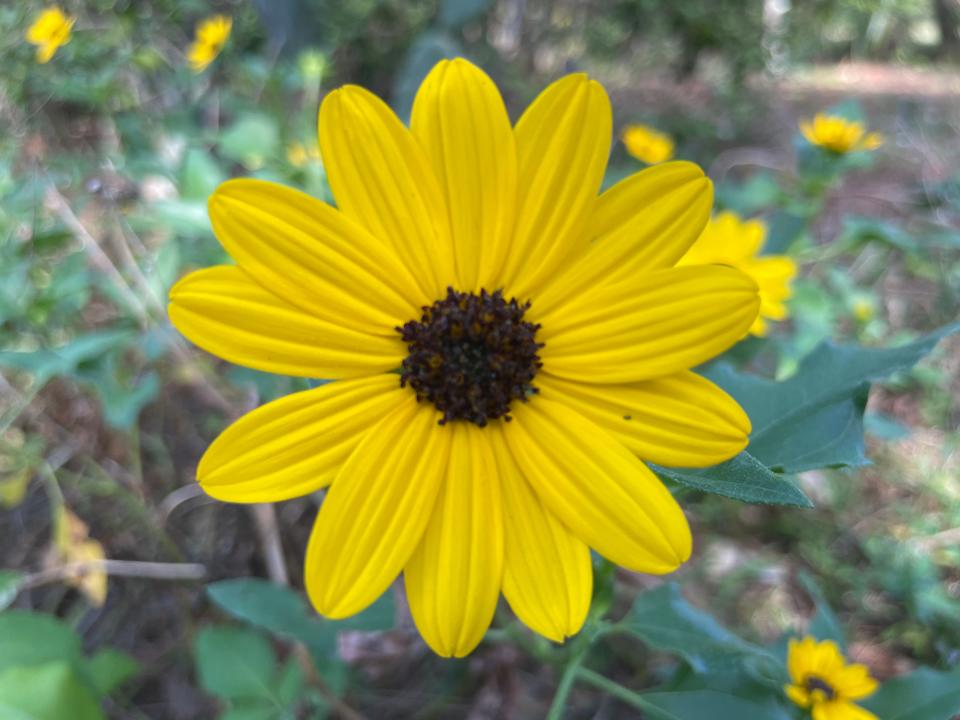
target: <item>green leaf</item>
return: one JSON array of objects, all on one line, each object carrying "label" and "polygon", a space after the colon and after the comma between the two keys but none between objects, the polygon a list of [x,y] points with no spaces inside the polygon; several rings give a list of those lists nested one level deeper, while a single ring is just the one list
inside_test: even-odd
[{"label": "green leaf", "polygon": [[279,133],[275,120],[269,115],[257,113],[244,114],[222,134],[219,144],[221,153],[227,158],[254,166],[262,164],[263,159],[274,156],[278,153],[279,143]]},{"label": "green leaf", "polygon": [[289,588],[259,578],[241,578],[218,582],[207,586],[208,595],[220,607],[235,617],[282,637],[304,643],[318,661],[328,661],[335,653],[336,633],[345,630],[379,631],[391,628],[394,624],[394,610],[391,596],[388,592],[364,612],[342,621],[330,621],[322,618],[309,608],[302,595]]},{"label": "green leaf", "polygon": [[68,375],[75,372],[80,363],[91,361],[125,342],[133,336],[132,331],[120,330],[92,332],[75,337],[71,342],[55,350],[39,350],[28,352],[0,351],[0,367],[6,367],[27,372],[33,375],[37,384],[42,385],[52,378],[59,375]]},{"label": "green leaf", "polygon": [[225,176],[208,151],[197,148],[190,148],[185,154],[181,173],[180,196],[186,200],[200,201],[205,202],[219,184],[225,180]]},{"label": "green leaf", "polygon": [[454,30],[476,18],[488,10],[493,0],[443,0],[438,19],[440,24],[448,29]]},{"label": "green leaf", "polygon": [[715,618],[692,606],[684,599],[676,583],[668,583],[639,595],[628,615],[615,625],[615,629],[627,632],[640,638],[653,648],[681,656],[696,672],[728,666],[732,659],[752,656],[776,663],[775,659],[765,649],[743,640],[719,624]]},{"label": "green leaf", "polygon": [[138,664],[129,654],[110,648],[97,651],[87,662],[88,673],[99,696],[103,697],[108,695],[125,682],[137,674],[139,668]]},{"label": "green leaf", "polygon": [[207,586],[207,592],[212,601],[227,612],[237,618],[289,640],[301,642],[316,654],[325,656],[334,653],[336,640],[336,627],[322,619],[310,610],[301,595],[288,588],[259,578],[239,578],[215,583]]},{"label": "green leaf", "polygon": [[864,427],[866,432],[871,435],[882,440],[895,441],[903,439],[910,436],[912,432],[910,427],[891,416],[884,413],[874,412],[865,414],[863,420]]},{"label": "green leaf", "polygon": [[771,469],[787,472],[798,472],[818,467],[862,464],[864,460],[861,427],[867,382],[882,379],[898,371],[910,368],[933,349],[940,339],[960,330],[959,322],[942,328],[912,343],[897,348],[879,349],[823,343],[801,362],[795,375],[781,383],[737,371],[723,363],[706,368],[704,374],[731,394],[750,416],[753,426],[749,451],[755,458]]},{"label": "green leaf", "polygon": [[217,720],[277,720],[283,716],[281,711],[271,704],[263,702],[242,701],[234,705],[220,714]]},{"label": "green leaf", "polygon": [[889,222],[875,218],[858,216],[846,216],[843,220],[843,226],[839,235],[834,241],[838,246],[852,249],[864,244],[872,242],[878,242],[889,245],[903,251],[908,252],[916,250],[918,246],[916,240],[901,228]]},{"label": "green leaf", "polygon": [[812,503],[797,486],[784,476],[773,472],[747,452],[742,452],[730,460],[719,465],[704,469],[688,469],[666,468],[650,464],[651,468],[661,477],[689,487],[751,503],[786,505],[802,507],[813,507]]},{"label": "green leaf", "polygon": [[104,716],[98,704],[90,692],[77,677],[67,662],[49,662],[37,665],[22,667],[11,667],[0,673],[0,716],[5,720],[92,720],[103,720]]},{"label": "green leaf", "polygon": [[763,255],[781,254],[785,253],[795,240],[805,231],[807,224],[807,218],[783,211],[777,211],[768,221],[768,235],[763,247]]},{"label": "green leaf", "polygon": [[11,570],[0,570],[0,611],[4,610],[12,604],[18,594],[20,583],[24,577],[22,572]]},{"label": "green leaf", "polygon": [[720,207],[734,211],[741,215],[751,215],[767,207],[776,204],[780,197],[781,192],[777,178],[773,173],[765,171],[753,173],[744,183],[723,183],[716,188],[717,202]]},{"label": "green leaf", "polygon": [[266,700],[276,702],[276,696],[270,685],[276,669],[276,660],[270,644],[261,634],[245,628],[224,626],[206,628],[200,632],[195,643],[195,655],[200,685],[208,692],[226,700]]},{"label": "green leaf", "polygon": [[861,704],[885,720],[944,720],[960,713],[960,666],[948,672],[940,672],[926,668],[918,670],[906,676],[887,681],[875,694]]},{"label": "green leaf", "polygon": [[79,670],[82,663],[82,654],[80,640],[71,628],[54,618],[44,614],[21,610],[11,610],[0,614],[0,673],[15,666],[27,666],[59,661],[65,662]]},{"label": "green leaf", "polygon": [[663,720],[745,720],[790,720],[790,715],[781,708],[771,704],[763,705],[749,700],[713,690],[695,690],[672,692],[650,692],[639,695],[643,700],[664,711]]}]

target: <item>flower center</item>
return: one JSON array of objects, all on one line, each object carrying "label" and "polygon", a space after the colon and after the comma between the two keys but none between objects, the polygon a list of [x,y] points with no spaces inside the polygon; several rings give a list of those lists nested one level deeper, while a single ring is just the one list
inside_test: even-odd
[{"label": "flower center", "polygon": [[482,289],[479,294],[458,292],[449,287],[446,297],[425,308],[419,321],[412,320],[397,328],[408,347],[409,355],[402,362],[401,387],[410,386],[416,393],[418,401],[429,400],[444,414],[440,424],[455,420],[467,420],[483,428],[489,420],[503,417],[508,421],[511,401],[526,401],[528,395],[538,391],[530,384],[542,364],[537,353],[544,344],[534,341],[539,325],[522,320],[531,303],[520,304],[515,298],[505,300],[501,290],[490,293]]},{"label": "flower center", "polygon": [[812,693],[819,691],[823,695],[826,700],[833,700],[837,694],[831,685],[821,678],[817,676],[808,676],[805,681],[805,686],[808,692]]}]

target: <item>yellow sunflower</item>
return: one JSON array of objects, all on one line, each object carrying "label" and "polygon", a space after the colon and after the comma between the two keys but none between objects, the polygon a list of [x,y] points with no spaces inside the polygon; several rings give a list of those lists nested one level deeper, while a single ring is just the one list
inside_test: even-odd
[{"label": "yellow sunflower", "polygon": [[37,46],[36,55],[36,61],[41,64],[49,62],[56,53],[58,49],[69,42],[71,37],[71,31],[76,19],[66,14],[58,7],[54,6],[44,10],[39,14],[34,22],[27,30],[25,36],[27,42]]},{"label": "yellow sunflower", "polygon": [[187,53],[188,64],[195,73],[201,72],[208,67],[220,53],[228,40],[232,29],[232,21],[230,17],[222,15],[216,15],[205,19],[199,23],[195,31],[195,38],[189,47]]},{"label": "yellow sunflower", "polygon": [[784,686],[785,693],[798,707],[811,709],[812,720],[879,720],[874,714],[852,703],[872,694],[877,688],[877,681],[870,676],[868,668],[861,664],[847,664],[835,642],[829,640],[818,642],[815,638],[808,636],[801,640],[791,639],[789,643],[787,665],[792,684]]},{"label": "yellow sunflower", "polygon": [[743,220],[735,213],[726,210],[712,218],[701,235],[678,263],[678,266],[711,264],[726,265],[737,268],[752,278],[758,284],[761,303],[759,314],[749,329],[750,334],[763,337],[768,329],[767,320],[784,320],[789,315],[785,302],[792,295],[791,282],[797,271],[796,265],[790,257],[781,255],[759,256],[766,239],[767,227],[761,220]]},{"label": "yellow sunflower", "polygon": [[674,142],[671,136],[646,125],[638,124],[626,126],[621,135],[621,139],[629,154],[640,161],[651,165],[661,163],[672,159],[674,154]]},{"label": "yellow sunflower", "polygon": [[836,154],[841,155],[856,151],[878,149],[883,143],[883,137],[878,133],[873,132],[868,133],[862,123],[848,120],[842,117],[818,113],[812,121],[806,120],[800,122],[801,133],[811,144],[821,147]]},{"label": "yellow sunflower", "polygon": [[343,618],[367,608],[402,572],[413,619],[429,646],[444,656],[464,656],[482,640],[502,592],[519,619],[555,642],[579,631],[588,610],[592,585],[590,548],[634,572],[669,573],[690,557],[691,535],[684,515],[669,491],[640,459],[676,466],[709,466],[733,456],[746,445],[750,421],[728,394],[689,370],[736,343],[757,316],[757,284],[737,269],[716,266],[672,267],[702,231],[712,204],[712,185],[692,163],[671,163],[644,170],[598,196],[612,140],[611,108],[603,87],[578,73],[549,85],[512,128],[498,89],[481,70],[459,58],[437,64],[418,90],[409,130],[380,99],[360,87],[346,86],[326,96],[319,113],[319,141],[337,208],[291,189],[257,180],[231,180],[216,190],[208,205],[215,234],[238,264],[193,272],[171,290],[170,319],[189,339],[222,358],[260,370],[337,381],[270,402],[236,421],[215,440],[198,465],[198,480],[212,497],[235,502],[280,501],[329,486],[307,548],[305,585],[314,607],[326,617]]}]

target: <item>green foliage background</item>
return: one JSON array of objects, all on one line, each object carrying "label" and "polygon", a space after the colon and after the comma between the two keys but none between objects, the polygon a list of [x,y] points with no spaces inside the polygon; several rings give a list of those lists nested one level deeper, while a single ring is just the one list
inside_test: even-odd
[{"label": "green foliage background", "polygon": [[[63,5],[78,17],[73,39],[46,65],[37,65],[22,33],[43,5],[31,1],[0,6],[0,635],[0,717],[41,720],[160,717],[187,718],[457,717],[487,701],[512,717],[590,717],[601,706],[612,716],[685,720],[802,717],[784,696],[786,638],[805,632],[836,640],[886,682],[865,705],[883,719],[946,720],[960,711],[960,599],[957,318],[960,305],[960,187],[954,95],[844,98],[832,84],[804,99],[803,90],[832,59],[911,62],[911,72],[954,53],[949,2],[815,0],[766,19],[762,2],[383,0],[249,2],[78,0]],[[444,663],[430,656],[412,631],[403,603],[390,594],[357,618],[337,623],[318,619],[300,593],[302,552],[318,497],[286,503],[266,515],[204,501],[193,485],[194,466],[205,445],[237,413],[310,384],[230,366],[189,346],[166,321],[166,292],[185,271],[227,261],[210,230],[205,199],[227,177],[250,176],[283,182],[331,200],[315,147],[316,108],[323,93],[344,82],[366,84],[406,116],[421,78],[438,59],[467,55],[496,78],[514,115],[545,83],[567,70],[587,69],[611,88],[618,125],[647,121],[675,135],[679,156],[701,162],[717,183],[717,206],[767,220],[769,252],[790,254],[801,267],[788,320],[765,339],[748,339],[701,371],[737,397],[754,422],[750,446],[738,458],[705,470],[655,468],[688,509],[699,544],[696,560],[665,585],[623,574],[597,558],[593,609],[585,631],[562,647],[533,636],[503,611],[474,660]],[[149,580],[133,565],[116,566],[105,605],[97,608],[67,575],[51,541],[54,510],[66,506],[83,518],[110,558],[197,570],[205,579]],[[888,136],[884,150],[837,158],[801,140],[793,116],[827,108],[877,127]],[[191,74],[182,56],[196,22],[215,11],[231,15],[235,28],[224,52],[205,74]],[[615,144],[607,183],[639,167]],[[942,64],[922,79],[957,79],[956,67]],[[859,195],[879,186],[898,191],[858,205]],[[270,549],[270,516],[281,526],[281,547]]]}]

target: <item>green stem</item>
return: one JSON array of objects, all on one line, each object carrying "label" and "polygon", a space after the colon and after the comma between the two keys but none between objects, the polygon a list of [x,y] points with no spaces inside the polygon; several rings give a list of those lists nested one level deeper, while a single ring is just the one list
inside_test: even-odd
[{"label": "green stem", "polygon": [[547,716],[545,720],[562,720],[567,700],[590,645],[589,641],[584,641],[585,635],[581,634],[577,638],[574,645],[571,649],[571,654],[565,666]]},{"label": "green stem", "polygon": [[579,679],[636,708],[642,710],[652,718],[659,720],[676,720],[675,716],[654,705],[637,693],[597,673],[585,668],[580,668],[576,673]]}]

